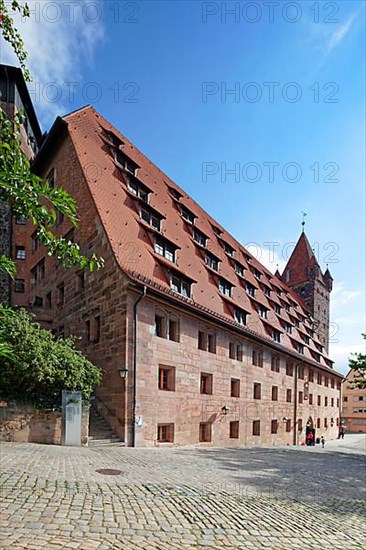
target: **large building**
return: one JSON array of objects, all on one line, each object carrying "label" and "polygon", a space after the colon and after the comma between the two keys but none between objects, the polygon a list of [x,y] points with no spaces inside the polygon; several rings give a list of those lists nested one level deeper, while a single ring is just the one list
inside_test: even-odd
[{"label": "large building", "polygon": [[77,200],[81,225],[76,230],[60,215],[54,231],[68,240],[76,240],[85,254],[95,253],[104,258],[105,268],[96,272],[66,270],[46,254],[29,222],[27,228],[29,239],[25,264],[30,275],[29,289],[25,282],[24,302],[31,305],[41,321],[59,335],[80,336],[80,349],[104,371],[103,382],[97,393],[98,407],[117,435],[128,445],[145,446],[198,444],[204,446],[278,445],[303,443],[309,430],[330,439],[338,436],[340,384],[342,376],[335,371],[327,353],[328,337],[328,308],[318,308],[320,291],[329,306],[330,273],[321,273],[304,231],[282,276],[270,272],[190,197],[90,106],[56,120],[33,162],[34,171],[57,186],[65,188]]},{"label": "large building", "polygon": [[362,376],[354,370],[350,370],[342,383],[342,406],[341,411],[342,425],[347,433],[366,433],[366,387],[360,389],[355,382],[356,379]]}]

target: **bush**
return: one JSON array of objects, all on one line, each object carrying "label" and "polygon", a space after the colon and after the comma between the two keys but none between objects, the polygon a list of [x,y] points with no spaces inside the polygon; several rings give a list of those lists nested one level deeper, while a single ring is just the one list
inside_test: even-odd
[{"label": "bush", "polygon": [[39,324],[32,321],[32,316],[22,309],[16,311],[0,306],[0,386],[3,397],[25,401],[30,401],[39,408],[53,408],[61,406],[61,393],[63,389],[81,391],[84,402],[88,401],[95,387],[100,384],[102,376],[101,370],[90,362],[82,353],[75,349],[75,338],[57,338],[49,331],[41,328]]}]

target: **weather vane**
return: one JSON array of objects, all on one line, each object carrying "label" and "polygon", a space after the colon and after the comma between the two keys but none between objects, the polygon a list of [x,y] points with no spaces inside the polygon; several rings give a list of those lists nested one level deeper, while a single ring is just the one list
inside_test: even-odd
[{"label": "weather vane", "polygon": [[302,224],[302,230],[304,233],[305,222],[305,218],[307,214],[307,213],[304,212],[304,211],[300,211],[302,212],[303,220],[301,226]]}]

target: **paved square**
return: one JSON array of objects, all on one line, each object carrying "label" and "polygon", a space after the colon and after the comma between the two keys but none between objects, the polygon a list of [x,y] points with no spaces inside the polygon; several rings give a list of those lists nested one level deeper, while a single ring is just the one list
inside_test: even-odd
[{"label": "paved square", "polygon": [[74,448],[6,443],[1,445],[2,488],[2,508],[0,530],[0,548],[13,550],[28,549],[130,550],[135,549],[157,550],[172,549],[262,549],[365,549],[365,506],[366,484],[365,456],[351,452],[343,441],[322,450],[318,448],[306,449],[277,448],[273,449],[216,449],[178,448],[136,449],[117,447]]}]

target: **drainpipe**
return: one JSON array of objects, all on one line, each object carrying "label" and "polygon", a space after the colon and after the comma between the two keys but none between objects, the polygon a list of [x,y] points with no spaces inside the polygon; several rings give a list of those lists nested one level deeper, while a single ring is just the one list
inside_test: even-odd
[{"label": "drainpipe", "polygon": [[135,447],[135,431],[136,433],[135,424],[136,402],[137,371],[137,334],[138,312],[138,306],[140,302],[146,295],[147,291],[147,287],[144,285],[142,293],[139,297],[134,304],[133,339],[133,403],[132,426],[132,447]]},{"label": "drainpipe", "polygon": [[294,427],[293,440],[293,445],[296,446],[297,444],[297,408],[298,396],[297,392],[298,382],[298,367],[299,363],[298,362],[295,366],[294,379],[294,416],[293,423]]}]

